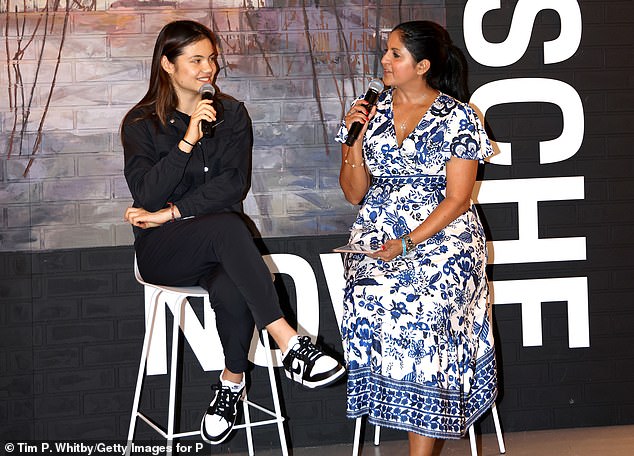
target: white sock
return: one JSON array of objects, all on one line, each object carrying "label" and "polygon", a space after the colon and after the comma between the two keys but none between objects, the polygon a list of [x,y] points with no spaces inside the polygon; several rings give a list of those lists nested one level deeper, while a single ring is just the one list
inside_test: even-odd
[{"label": "white sock", "polygon": [[225,380],[222,376],[222,371],[220,375],[220,380],[222,385],[230,388],[232,392],[238,392],[242,388],[245,386],[245,377],[243,373],[242,379],[240,383],[236,383],[228,380]]},{"label": "white sock", "polygon": [[285,358],[294,345],[298,343],[298,335],[294,335],[288,340],[287,344],[287,348],[285,352],[283,353],[282,358]]}]

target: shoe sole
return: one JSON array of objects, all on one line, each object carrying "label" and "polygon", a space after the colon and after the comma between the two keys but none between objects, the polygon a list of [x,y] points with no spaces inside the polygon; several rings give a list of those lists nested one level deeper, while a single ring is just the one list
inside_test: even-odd
[{"label": "shoe sole", "polygon": [[234,417],[233,423],[229,429],[225,431],[224,436],[218,440],[210,440],[206,435],[204,429],[204,422],[206,415],[206,413],[203,417],[201,421],[201,427],[200,432],[202,440],[207,443],[211,445],[217,445],[223,443],[231,434],[235,426],[237,418],[237,404],[245,399],[243,394],[236,404],[236,413]]},{"label": "shoe sole", "polygon": [[340,366],[340,368],[330,376],[322,380],[313,382],[309,381],[303,381],[300,377],[296,378],[292,373],[285,369],[284,370],[286,377],[300,384],[301,385],[311,389],[319,388],[327,386],[335,382],[341,378],[346,370],[344,366]]},{"label": "shoe sole", "polygon": [[202,440],[207,443],[211,445],[218,445],[222,443],[229,437],[232,432],[235,425],[236,420],[234,418],[234,421],[230,428],[226,431],[225,432],[223,437],[218,440],[210,440],[206,435],[204,431],[204,421],[205,417],[204,416],[201,422],[201,430],[200,432]]}]

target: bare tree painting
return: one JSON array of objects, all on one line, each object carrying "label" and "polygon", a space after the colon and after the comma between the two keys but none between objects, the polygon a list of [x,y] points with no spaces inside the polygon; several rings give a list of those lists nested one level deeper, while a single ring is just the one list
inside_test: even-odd
[{"label": "bare tree painting", "polygon": [[[2,11],[4,18],[4,29],[9,107],[13,115],[13,124],[9,134],[6,154],[9,159],[15,151],[21,156],[25,150],[30,155],[30,159],[23,172],[23,177],[27,176],[41,144],[43,130],[57,78],[65,39],[68,27],[70,9],[85,11],[95,10],[96,1],[67,0],[63,3],[59,0],[47,0],[41,9],[36,3],[30,9],[24,0],[20,6],[16,1],[5,0]],[[52,76],[49,81],[40,81],[40,72],[48,37],[52,34],[59,22],[62,23],[57,55]],[[48,87],[48,95],[39,118],[34,144],[29,148],[25,145],[28,125],[31,119],[34,95],[39,83]],[[40,37],[40,47],[34,51],[37,56],[37,65],[32,81],[25,81],[20,64],[23,57],[30,47],[35,47],[35,37]],[[16,37],[14,43],[10,38],[14,33]]]}]

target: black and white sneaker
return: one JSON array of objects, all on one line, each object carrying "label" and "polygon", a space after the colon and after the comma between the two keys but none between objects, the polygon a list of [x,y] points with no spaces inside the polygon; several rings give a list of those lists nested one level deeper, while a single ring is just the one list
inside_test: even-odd
[{"label": "black and white sneaker", "polygon": [[342,376],[345,372],[345,368],[333,358],[320,351],[316,346],[312,344],[309,337],[305,336],[298,336],[296,341],[293,345],[289,347],[282,360],[287,377],[309,388],[316,388],[325,386],[334,382]]},{"label": "black and white sneaker", "polygon": [[238,391],[233,391],[230,387],[222,385],[219,380],[218,383],[211,386],[214,395],[206,413],[203,417],[201,423],[201,436],[204,441],[210,444],[214,445],[222,443],[229,435],[234,427],[237,415],[237,403],[243,397],[245,388],[244,386]]}]

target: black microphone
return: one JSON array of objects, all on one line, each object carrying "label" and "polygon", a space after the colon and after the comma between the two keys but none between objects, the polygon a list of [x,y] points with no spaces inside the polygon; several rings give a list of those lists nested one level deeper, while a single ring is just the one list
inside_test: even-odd
[{"label": "black microphone", "polygon": [[[206,83],[200,87],[199,92],[204,100],[213,100],[215,93],[215,89],[212,84]],[[214,134],[214,123],[206,120],[201,120],[201,128],[202,132],[205,137],[212,138]]]},{"label": "black microphone", "polygon": [[[368,103],[368,111],[370,111],[376,102],[379,94],[384,90],[384,86],[383,82],[379,79],[373,79],[370,83],[367,91],[363,99]],[[360,122],[355,122],[351,125],[345,144],[351,146],[355,143],[364,125]]]}]

